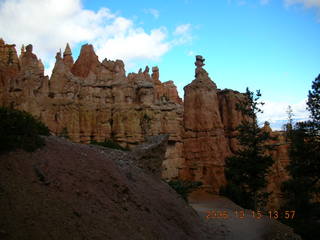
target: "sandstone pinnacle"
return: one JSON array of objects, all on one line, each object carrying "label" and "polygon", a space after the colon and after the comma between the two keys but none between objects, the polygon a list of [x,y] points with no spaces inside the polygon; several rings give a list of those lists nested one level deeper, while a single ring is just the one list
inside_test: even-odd
[{"label": "sandstone pinnacle", "polygon": [[21,54],[25,53],[25,48],[24,44],[22,44],[21,49]]},{"label": "sandstone pinnacle", "polygon": [[68,43],[67,42],[65,50],[63,54],[63,60],[65,64],[65,66],[66,64],[71,71],[71,69],[74,63],[74,61],[72,56],[72,52],[70,47]]},{"label": "sandstone pinnacle", "polygon": [[[119,60],[114,61],[105,59],[100,63],[92,45],[84,45],[77,61],[73,64],[71,47],[67,44],[62,57],[61,51],[57,53],[57,61],[49,81],[48,77],[43,75],[43,65],[32,52],[32,45],[27,46],[19,61],[13,44],[6,44],[0,39],[0,106],[7,106],[13,105],[19,109],[27,111],[41,118],[54,134],[58,135],[66,129],[72,141],[88,143],[92,140],[101,141],[111,139],[126,147],[132,147],[138,143],[143,141],[145,137],[162,134],[169,134],[169,142],[163,167],[162,176],[167,179],[178,178],[201,182],[212,191],[216,191],[225,184],[224,171],[224,158],[238,150],[239,145],[236,139],[237,133],[236,127],[244,120],[244,116],[235,107],[245,96],[238,92],[230,90],[219,90],[203,68],[205,59],[200,55],[196,57],[196,77],[185,89],[184,103],[179,97],[174,81],[160,82],[159,77],[159,70],[157,66],[152,67],[152,76],[149,75],[147,66],[143,73],[141,68],[138,73],[131,73],[126,76],[123,62]],[[282,142],[276,150],[271,152],[275,155],[277,170],[270,178],[268,188],[274,192],[278,192],[280,184],[283,179],[284,168],[288,162],[288,148],[285,142],[285,137],[278,136]],[[278,139],[269,144],[277,144]]]},{"label": "sandstone pinnacle", "polygon": [[28,53],[32,53],[33,50],[33,46],[30,44],[26,46],[26,52]]},{"label": "sandstone pinnacle", "polygon": [[86,44],[82,46],[79,57],[74,64],[71,70],[74,75],[81,77],[86,77],[89,75],[90,71],[94,73],[97,73],[97,68],[100,64],[98,57],[95,53],[92,45],[90,44]]},{"label": "sandstone pinnacle", "polygon": [[160,83],[159,76],[159,68],[157,66],[153,66],[155,67],[152,67],[152,79],[154,82],[155,83]]},{"label": "sandstone pinnacle", "polygon": [[66,45],[66,46],[65,50],[63,54],[63,58],[64,57],[68,55],[72,55],[72,52],[68,42]]}]

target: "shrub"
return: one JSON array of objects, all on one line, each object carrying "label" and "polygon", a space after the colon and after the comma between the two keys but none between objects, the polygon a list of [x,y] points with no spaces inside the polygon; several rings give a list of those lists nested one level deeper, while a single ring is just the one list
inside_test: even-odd
[{"label": "shrub", "polygon": [[109,140],[105,140],[104,142],[91,141],[90,144],[97,145],[109,148],[116,149],[124,151],[128,151],[130,149],[126,148],[122,147],[122,146],[110,139]]},{"label": "shrub", "polygon": [[252,194],[248,193],[248,192],[243,190],[242,188],[235,184],[231,182],[230,182],[226,185],[221,187],[220,190],[219,194],[227,197],[231,199],[237,204],[243,207],[248,208],[252,208],[254,207],[252,201]]},{"label": "shrub", "polygon": [[202,185],[202,182],[196,182],[181,180],[172,180],[168,182],[169,186],[175,190],[185,201],[188,201],[188,197],[189,193],[190,193],[198,188]]},{"label": "shrub", "polygon": [[49,130],[40,120],[36,119],[30,114],[26,112],[8,108],[0,107],[0,153],[8,152],[17,149],[22,149],[26,151],[31,152],[44,145],[45,144],[44,139],[38,135],[42,135],[49,136]]},{"label": "shrub", "polygon": [[70,139],[67,127],[64,127],[61,131],[59,135],[57,136],[62,137],[68,139]]}]

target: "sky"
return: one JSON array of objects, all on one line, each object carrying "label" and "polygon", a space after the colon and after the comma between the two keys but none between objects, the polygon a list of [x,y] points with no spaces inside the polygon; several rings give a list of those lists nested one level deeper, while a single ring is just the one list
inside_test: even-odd
[{"label": "sky", "polygon": [[206,59],[204,67],[220,89],[228,88],[244,92],[247,86],[251,90],[261,89],[262,99],[265,103],[263,107],[264,112],[259,118],[260,122],[269,121],[273,129],[280,129],[287,118],[286,109],[291,105],[295,119],[302,120],[308,117],[305,102],[312,82],[320,72],[320,44],[320,0],[156,0],[152,1],[142,0],[131,1],[103,0],[0,0],[0,35],[8,44],[15,43],[19,51],[22,44],[33,44],[34,53],[45,63],[46,73],[50,75],[55,61],[55,54],[61,48],[63,52],[67,41],[72,47],[74,60],[78,56],[82,44],[92,43],[101,62],[105,58],[114,60],[121,59],[125,61],[127,73],[136,72],[141,68],[158,66],[160,70],[160,78],[162,82],[173,80],[177,86],[179,94],[183,99],[183,87],[194,79],[195,55],[201,55]]}]

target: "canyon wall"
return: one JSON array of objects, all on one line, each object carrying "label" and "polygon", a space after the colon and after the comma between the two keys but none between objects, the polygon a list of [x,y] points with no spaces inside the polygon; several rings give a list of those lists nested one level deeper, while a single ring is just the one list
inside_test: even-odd
[{"label": "canyon wall", "polygon": [[[64,53],[58,52],[56,56],[56,62],[50,79],[44,75],[44,67],[40,59],[34,54],[32,44],[22,48],[19,57],[14,45],[8,45],[0,38],[0,105],[12,107],[29,112],[43,121],[49,128],[54,135],[68,136],[73,142],[89,143],[93,141],[102,141],[110,139],[117,142],[124,147],[130,148],[144,141],[146,137],[163,134],[169,134],[167,149],[162,171],[162,177],[166,179],[178,178],[203,182],[203,188],[217,193],[219,189],[226,181],[224,175],[225,158],[233,154],[238,149],[236,128],[245,117],[236,109],[236,105],[245,95],[229,89],[219,90],[208,74],[203,68],[205,60],[200,56],[196,57],[195,79],[185,87],[184,101],[179,97],[176,87],[172,81],[161,83],[159,67],[152,67],[152,74],[148,66],[137,73],[126,74],[124,64],[121,60],[112,61],[107,59],[100,62],[91,45],[83,45],[78,59],[74,62],[70,47],[67,43]],[[275,192],[275,203],[279,192],[280,184],[286,177],[284,168],[288,161],[287,145],[281,133],[270,132],[281,140],[271,143],[277,145],[276,149],[271,152],[276,161],[270,175],[268,189]],[[270,127],[265,126],[265,131],[271,131]]]},{"label": "canyon wall", "polygon": [[183,110],[182,101],[179,97],[175,86],[172,81],[162,83],[159,79],[159,69],[155,66],[151,75],[147,66],[143,71],[126,75],[123,62],[119,60],[113,61],[105,59],[100,63],[92,45],[87,44],[82,47],[79,58],[74,62],[72,56],[70,45],[66,46],[64,53],[58,52],[56,56],[56,62],[50,79],[44,75],[44,66],[34,53],[32,44],[20,50],[22,55],[18,56],[14,45],[5,44],[1,39],[0,44],[0,105],[12,107],[29,112],[43,121],[54,135],[66,135],[74,142],[88,143],[92,141],[102,141],[110,139],[117,142],[124,147],[132,147],[144,141],[145,137],[162,134],[169,134],[169,140],[163,174],[165,178],[178,174],[177,164],[181,162],[182,150],[182,132]]}]

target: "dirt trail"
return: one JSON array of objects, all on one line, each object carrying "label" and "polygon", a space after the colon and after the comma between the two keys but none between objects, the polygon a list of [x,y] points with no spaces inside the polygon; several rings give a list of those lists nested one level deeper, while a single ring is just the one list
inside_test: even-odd
[{"label": "dirt trail", "polygon": [[292,229],[275,220],[269,218],[269,216],[263,216],[259,219],[256,214],[254,218],[252,211],[244,209],[234,203],[228,199],[224,197],[198,191],[190,195],[189,200],[189,204],[197,211],[200,216],[210,223],[212,223],[216,226],[220,226],[219,234],[224,233],[225,239],[232,240],[243,240],[278,239],[301,239],[300,237],[293,233]]}]

